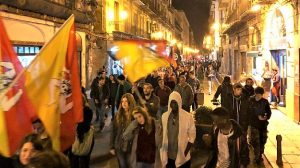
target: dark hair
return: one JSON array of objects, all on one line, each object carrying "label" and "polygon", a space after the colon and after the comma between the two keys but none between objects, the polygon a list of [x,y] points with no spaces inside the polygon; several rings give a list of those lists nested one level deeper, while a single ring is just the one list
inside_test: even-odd
[{"label": "dark hair", "polygon": [[47,151],[46,151],[39,153],[30,159],[30,161],[28,165],[27,164],[27,168],[70,168],[70,166],[68,158],[64,155],[58,152],[51,150]]},{"label": "dark hair", "polygon": [[247,78],[246,81],[250,80],[253,81],[253,79],[251,78]]},{"label": "dark hair", "polygon": [[116,78],[120,80],[125,80],[125,76],[121,74],[122,75],[120,75]]},{"label": "dark hair", "polygon": [[243,88],[243,86],[239,83],[235,83],[233,86],[234,89]]},{"label": "dark hair", "polygon": [[227,109],[223,107],[219,107],[215,109],[214,109],[211,114],[213,116],[217,116],[222,118],[229,119],[230,117],[230,115]]},{"label": "dark hair", "polygon": [[195,119],[198,123],[207,124],[211,124],[213,123],[212,119],[210,115],[212,112],[213,111],[211,107],[205,106],[200,106],[197,110],[196,108],[195,115]]},{"label": "dark hair", "polygon": [[180,75],[179,78],[183,78],[186,79],[186,76],[184,75]]},{"label": "dark hair", "polygon": [[160,77],[156,80],[159,82],[160,81],[164,81],[164,79]]},{"label": "dark hair", "polygon": [[44,150],[42,142],[40,139],[38,134],[36,134],[32,133],[34,134],[30,134],[26,136],[25,136],[20,145],[20,148],[18,149],[22,149],[22,147],[23,147],[25,143],[31,142],[35,150],[39,151],[43,151]]},{"label": "dark hair", "polygon": [[83,120],[82,122],[78,124],[77,129],[77,136],[80,142],[83,142],[84,134],[90,130],[91,121],[92,121],[93,114],[92,110],[88,107],[84,107],[83,112]]},{"label": "dark hair", "polygon": [[101,76],[99,79],[100,80],[98,81],[103,80],[107,79]]},{"label": "dark hair", "polygon": [[152,90],[153,88],[152,84],[148,83],[144,83],[143,87],[148,85],[148,87],[149,85]]},{"label": "dark hair", "polygon": [[225,76],[223,80],[223,83],[231,83],[231,79],[230,76]]},{"label": "dark hair", "polygon": [[41,123],[43,122],[38,118],[39,119],[34,120],[32,123],[32,124]]},{"label": "dark hair", "polygon": [[260,87],[256,87],[254,91],[256,95],[257,94],[264,94],[264,88]]}]

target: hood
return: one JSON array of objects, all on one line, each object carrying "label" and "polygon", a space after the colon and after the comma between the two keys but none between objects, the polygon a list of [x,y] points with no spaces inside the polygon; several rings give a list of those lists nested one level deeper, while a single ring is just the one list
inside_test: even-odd
[{"label": "hood", "polygon": [[178,103],[179,111],[180,112],[182,108],[182,100],[181,96],[178,92],[174,91],[170,94],[168,104],[168,111],[170,112],[171,111],[170,104],[172,100],[174,100]]}]

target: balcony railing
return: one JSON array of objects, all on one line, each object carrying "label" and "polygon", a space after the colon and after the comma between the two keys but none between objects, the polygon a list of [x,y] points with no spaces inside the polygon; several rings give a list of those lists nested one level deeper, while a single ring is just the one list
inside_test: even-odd
[{"label": "balcony railing", "polygon": [[23,1],[17,0],[0,0],[0,3],[3,4],[19,9],[21,9],[27,11],[31,11],[37,13],[43,14],[63,19],[67,19],[71,14],[75,15],[76,22],[87,24],[95,21],[95,17],[92,13],[93,7],[92,9],[92,6],[90,10],[74,8],[77,7],[77,6],[75,2],[79,3],[79,1],[71,0],[63,0],[65,1],[59,0],[25,0],[25,4]]}]

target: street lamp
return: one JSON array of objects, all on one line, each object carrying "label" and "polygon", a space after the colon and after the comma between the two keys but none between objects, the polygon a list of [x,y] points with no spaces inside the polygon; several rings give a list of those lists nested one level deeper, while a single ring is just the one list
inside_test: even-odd
[{"label": "street lamp", "polygon": [[261,5],[259,4],[254,4],[256,5],[252,6],[251,10],[254,12],[256,12],[260,10],[261,9]]},{"label": "street lamp", "polygon": [[126,20],[128,16],[128,15],[127,11],[124,11],[124,10],[120,12],[120,19],[122,20]]}]

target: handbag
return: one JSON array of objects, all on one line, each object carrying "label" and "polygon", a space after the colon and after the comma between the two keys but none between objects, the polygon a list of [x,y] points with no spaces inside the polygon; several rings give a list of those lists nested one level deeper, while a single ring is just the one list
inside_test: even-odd
[{"label": "handbag", "polygon": [[94,127],[91,126],[90,129],[84,136],[83,142],[80,143],[80,142],[77,136],[76,135],[75,141],[72,146],[72,153],[75,155],[80,156],[84,156],[88,155],[91,149],[94,137]]}]

